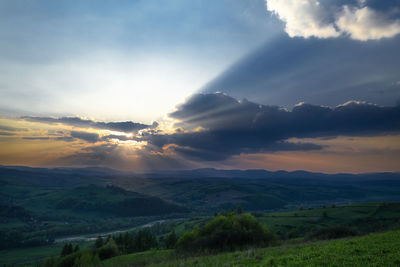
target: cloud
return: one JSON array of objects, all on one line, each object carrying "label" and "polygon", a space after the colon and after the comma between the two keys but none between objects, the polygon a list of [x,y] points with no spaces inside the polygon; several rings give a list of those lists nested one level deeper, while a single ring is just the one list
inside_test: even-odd
[{"label": "cloud", "polygon": [[17,134],[13,133],[12,133],[0,131],[0,136],[13,136]]},{"label": "cloud", "polygon": [[280,19],[286,23],[285,30],[290,37],[296,37],[298,36],[307,38],[312,36],[322,38],[337,37],[341,34],[336,29],[333,24],[326,20],[328,11],[321,5],[319,1],[315,0],[267,0],[267,10],[277,15]]},{"label": "cloud", "polygon": [[137,123],[131,121],[119,122],[104,122],[96,121],[85,119],[78,117],[65,117],[57,118],[47,117],[43,117],[23,116],[22,119],[29,121],[47,123],[57,123],[84,128],[92,128],[108,130],[126,132],[136,132],[143,129],[151,128],[155,128],[158,126],[158,122],[153,122],[153,125],[149,125]]},{"label": "cloud", "polygon": [[78,131],[71,131],[71,133],[70,133],[72,138],[76,138],[81,139],[85,141],[90,143],[94,143],[100,141],[99,135],[97,133],[93,133]]},{"label": "cloud", "polygon": [[225,159],[243,153],[250,153],[299,150],[303,151],[323,149],[322,146],[310,143],[286,141],[291,138],[304,138],[346,135],[347,136],[359,136],[380,135],[400,131],[400,107],[382,107],[362,102],[351,101],[334,108],[305,104],[297,105],[290,111],[278,107],[261,105],[245,100],[239,101],[227,95],[220,93],[214,94],[196,94],[179,106],[175,112],[169,114],[169,116],[180,121],[176,126],[191,130],[200,127],[204,130],[169,134],[150,134],[143,136],[141,140],[146,140],[154,147],[164,151],[168,150],[184,156],[208,161]]},{"label": "cloud", "polygon": [[73,131],[69,132],[57,131],[56,132],[52,131],[47,131],[47,136],[23,136],[22,139],[27,140],[52,140],[70,142],[77,140],[77,139],[85,141],[89,143],[94,143],[102,141],[107,139],[103,138],[99,138],[101,137],[96,133],[87,132],[83,131]]},{"label": "cloud", "polygon": [[125,161],[125,157],[124,157],[116,144],[103,144],[99,145],[95,145],[83,148],[80,152],[77,152],[61,158],[54,159],[54,163],[61,164],[86,166],[95,165],[106,165],[111,166],[121,162]]},{"label": "cloud", "polygon": [[200,126],[206,129],[214,131],[221,130],[267,130],[269,136],[274,135],[279,136],[298,137],[300,133],[315,134],[316,132],[331,134],[359,134],[363,135],[384,130],[391,131],[396,130],[400,130],[400,107],[382,107],[364,102],[360,101],[349,101],[343,104],[333,108],[302,103],[295,106],[291,111],[275,106],[261,105],[244,99],[240,101],[232,97],[222,93],[216,93],[214,94],[198,94],[194,95],[183,104],[178,107],[177,111],[169,114],[170,117],[180,120],[180,125],[184,127],[196,127]]},{"label": "cloud", "polygon": [[[376,10],[368,6],[369,1],[346,1],[347,5],[342,5],[342,1],[294,0],[266,0],[266,4],[267,10],[278,16],[285,24],[285,30],[290,37],[302,37],[307,38],[311,37],[324,38],[329,38],[338,37],[342,35],[349,35],[351,39],[363,41],[372,40],[378,40],[384,38],[390,38],[400,33],[400,20],[397,15],[393,16],[393,10],[397,5],[393,1],[392,11],[388,8],[381,10]],[[375,4],[375,8],[381,7]]]},{"label": "cloud", "polygon": [[52,138],[45,136],[41,136],[37,137],[31,136],[33,137],[22,137],[22,139],[27,140],[49,140]]},{"label": "cloud", "polygon": [[[100,138],[100,136],[96,133],[94,133],[82,131],[59,131],[49,130],[48,129],[47,134],[43,135],[44,134],[39,132],[29,136],[22,136],[21,139],[26,140],[52,140],[70,142],[77,140],[77,139],[82,140],[89,143],[94,143],[99,142],[104,140],[106,139]],[[6,134],[9,135],[16,135],[14,134]],[[1,136],[1,131],[0,134]]]},{"label": "cloud", "polygon": [[[39,137],[35,136],[28,136],[22,137],[22,139],[31,140],[55,140],[60,141],[71,142],[77,140],[77,139],[85,141],[89,143],[94,143],[104,141],[108,141],[112,139],[117,139],[123,141],[134,140],[132,136],[116,135],[105,135],[101,137],[99,134],[90,132],[82,131],[78,131],[64,132],[60,131],[55,134],[48,130],[48,136],[43,136]],[[12,134],[2,134],[0,131],[0,135],[14,135]]]},{"label": "cloud", "polygon": [[392,20],[386,18],[384,14],[376,12],[372,9],[367,7],[359,8],[354,8],[347,6],[343,6],[343,12],[339,16],[335,24],[340,28],[342,32],[349,34],[352,39],[364,41],[371,40],[377,40],[383,38],[389,38],[394,36],[400,33],[400,19]]},{"label": "cloud", "polygon": [[117,139],[121,141],[126,141],[133,140],[133,137],[129,136],[121,135],[106,135],[101,138],[101,139],[107,141],[111,139]]},{"label": "cloud", "polygon": [[26,128],[18,128],[9,126],[1,125],[0,126],[0,130],[9,131],[28,131],[28,129]]}]

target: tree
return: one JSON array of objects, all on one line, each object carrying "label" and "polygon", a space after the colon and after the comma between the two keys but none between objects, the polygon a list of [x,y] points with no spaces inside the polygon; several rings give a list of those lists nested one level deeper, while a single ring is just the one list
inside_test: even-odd
[{"label": "tree", "polygon": [[148,250],[152,248],[157,248],[158,244],[156,237],[147,229],[141,229],[136,235],[134,239],[135,249],[137,251],[144,251]]},{"label": "tree", "polygon": [[178,240],[176,235],[175,231],[172,231],[168,236],[165,242],[165,245],[167,249],[171,249],[175,248],[177,241]]},{"label": "tree", "polygon": [[100,260],[97,254],[94,254],[92,253],[88,250],[84,250],[83,253],[80,254],[78,258],[75,259],[73,267],[77,267],[96,266],[100,266]]},{"label": "tree", "polygon": [[95,242],[95,248],[99,248],[103,246],[103,238],[100,236],[98,236]]},{"label": "tree", "polygon": [[62,250],[61,253],[61,257],[64,257],[65,256],[73,253],[73,248],[72,244],[68,243],[64,245]]},{"label": "tree", "polygon": [[242,214],[243,213],[243,209],[241,205],[239,205],[238,207],[237,205],[236,213],[238,214]]},{"label": "tree", "polygon": [[79,245],[77,243],[74,249],[74,252],[78,252],[80,249]]}]

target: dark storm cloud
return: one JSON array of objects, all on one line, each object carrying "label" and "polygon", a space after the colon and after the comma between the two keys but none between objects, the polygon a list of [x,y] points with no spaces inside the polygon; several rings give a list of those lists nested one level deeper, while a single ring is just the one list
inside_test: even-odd
[{"label": "dark storm cloud", "polygon": [[151,125],[142,124],[140,123],[136,123],[131,121],[121,122],[98,122],[91,120],[84,119],[77,117],[65,117],[57,118],[47,117],[43,117],[23,116],[22,119],[29,121],[48,123],[60,123],[73,126],[85,128],[93,128],[100,129],[117,131],[126,132],[135,132],[144,129],[151,128],[155,128],[159,125],[156,121]]},{"label": "dark storm cloud", "polygon": [[400,107],[382,107],[362,102],[351,101],[333,108],[306,104],[298,104],[290,111],[274,106],[261,105],[245,100],[239,101],[232,97],[221,93],[215,94],[197,94],[193,96],[185,103],[178,107],[177,111],[169,114],[170,117],[180,120],[183,127],[195,127],[200,126],[212,131],[233,131],[256,132],[262,130],[264,136],[274,137],[278,139],[294,137],[302,137],[336,135],[366,135],[380,133],[387,131],[400,131]]},{"label": "dark storm cloud", "polygon": [[303,101],[309,103],[334,107],[349,100],[354,99],[387,106],[394,105],[400,97],[400,55],[399,51],[400,41],[400,36],[392,38],[365,42],[350,40],[346,38],[324,39],[308,38],[291,38],[287,36],[280,36],[275,41],[267,43],[249,55],[240,60],[203,87],[203,92],[210,93],[221,91],[238,98],[247,98],[258,103],[291,107],[295,104]]},{"label": "dark storm cloud", "polygon": [[215,94],[196,94],[168,116],[180,120],[179,126],[188,129],[193,129],[199,126],[203,127],[205,131],[191,132],[184,132],[167,135],[147,135],[142,138],[154,146],[159,148],[169,145],[176,152],[186,156],[208,160],[221,160],[242,153],[252,153],[272,151],[310,150],[322,149],[321,146],[309,143],[292,143],[285,140],[293,138],[321,137],[342,135],[353,136],[380,135],[400,131],[400,106],[394,107],[381,107],[374,105],[357,102],[351,102],[333,108],[304,104],[296,106],[290,111],[278,107],[261,105],[246,100],[240,101],[220,93]]}]

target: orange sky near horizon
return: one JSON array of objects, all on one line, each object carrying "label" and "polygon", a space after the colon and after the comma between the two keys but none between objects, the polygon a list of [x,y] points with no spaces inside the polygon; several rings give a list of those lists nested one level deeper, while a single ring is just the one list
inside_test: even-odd
[{"label": "orange sky near horizon", "polygon": [[[205,162],[185,159],[165,148],[161,151],[148,151],[145,143],[140,144],[135,141],[122,141],[117,139],[101,140],[94,142],[70,137],[70,131],[78,131],[92,133],[98,133],[100,137],[114,132],[88,128],[81,128],[60,124],[50,124],[26,121],[21,119],[12,119],[0,118],[0,165],[20,165],[38,167],[51,167],[68,166],[72,167],[103,166],[129,171],[150,171],[160,169],[187,169],[209,167],[225,169],[250,169],[285,170],[289,171],[302,170],[315,172],[334,173],[346,172],[353,173],[378,172],[400,172],[400,135],[389,135],[362,137],[307,138],[302,139],[292,138],[287,141],[298,143],[312,143],[323,146],[323,150],[301,151],[288,151],[257,153],[236,155],[221,161]],[[106,148],[101,153],[95,149]],[[167,131],[171,131],[170,125]]]}]

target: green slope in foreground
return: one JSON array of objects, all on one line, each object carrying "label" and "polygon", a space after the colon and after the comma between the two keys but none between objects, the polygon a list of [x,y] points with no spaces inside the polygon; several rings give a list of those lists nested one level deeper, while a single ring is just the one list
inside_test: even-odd
[{"label": "green slope in foreground", "polygon": [[173,251],[152,251],[121,256],[110,259],[104,262],[105,266],[208,266],[318,266],[400,266],[400,231],[385,232],[387,233],[371,234],[366,236],[344,240],[326,241],[316,242],[297,245],[284,246],[259,249],[253,249],[244,251],[205,256],[191,257],[184,257],[177,254]]}]

